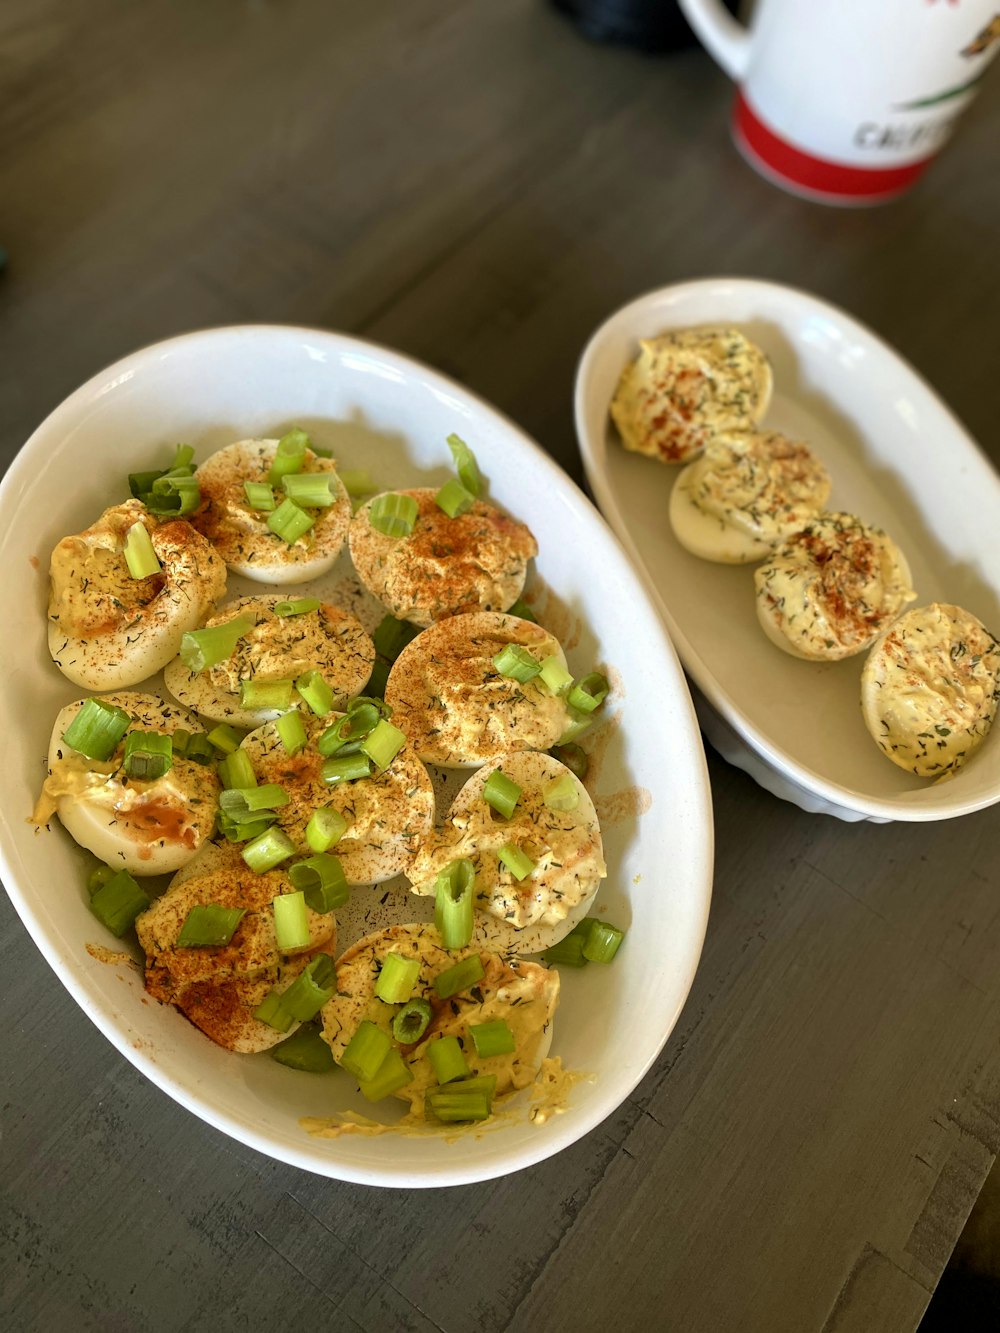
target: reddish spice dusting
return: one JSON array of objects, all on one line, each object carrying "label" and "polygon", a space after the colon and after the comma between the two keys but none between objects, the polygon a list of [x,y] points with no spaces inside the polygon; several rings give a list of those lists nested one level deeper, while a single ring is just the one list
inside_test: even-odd
[{"label": "reddish spice dusting", "polygon": [[[151,842],[163,840],[180,844],[193,849],[195,845],[195,830],[187,823],[185,810],[161,797],[153,797],[139,802],[121,816],[123,821],[137,841]],[[148,859],[150,852],[139,852],[142,859]]]}]

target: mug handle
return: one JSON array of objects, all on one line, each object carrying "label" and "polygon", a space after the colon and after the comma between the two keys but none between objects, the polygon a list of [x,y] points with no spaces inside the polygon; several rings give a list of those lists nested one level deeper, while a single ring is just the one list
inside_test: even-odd
[{"label": "mug handle", "polygon": [[679,0],[680,6],[690,24],[705,47],[730,77],[739,82],[745,74],[749,64],[751,40],[748,30],[737,22],[718,0]]}]

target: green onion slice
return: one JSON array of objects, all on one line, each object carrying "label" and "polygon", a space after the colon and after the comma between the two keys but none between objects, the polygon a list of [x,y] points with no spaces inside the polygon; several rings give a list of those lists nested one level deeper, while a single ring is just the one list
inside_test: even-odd
[{"label": "green onion slice", "polygon": [[276,507],[276,500],[271,486],[262,482],[244,481],[244,490],[248,506],[253,510],[259,512],[273,512]]},{"label": "green onion slice", "polygon": [[506,614],[514,616],[528,621],[532,623],[538,623],[537,618],[531,606],[519,597],[508,609]]},{"label": "green onion slice", "polygon": [[434,980],[434,989],[440,998],[445,999],[468,989],[482,979],[485,974],[479,953],[474,953],[463,959],[451,967],[441,972]]},{"label": "green onion slice", "polygon": [[314,472],[285,475],[282,479],[282,485],[287,497],[297,504],[307,508],[327,508],[334,504],[336,496],[332,492],[331,483],[336,480],[330,472]]},{"label": "green onion slice", "polygon": [[485,1059],[495,1056],[509,1054],[515,1052],[515,1039],[510,1027],[502,1018],[479,1024],[469,1024],[469,1032],[478,1056]]},{"label": "green onion slice", "polygon": [[560,811],[573,811],[579,806],[579,788],[577,780],[569,773],[563,773],[543,786],[542,791],[543,803],[547,808]]},{"label": "green onion slice", "polygon": [[242,852],[243,861],[257,874],[262,874],[276,866],[294,854],[296,849],[288,836],[279,828],[271,827],[247,843]]},{"label": "green onion slice", "polygon": [[406,735],[384,718],[379,720],[376,726],[364,739],[361,744],[361,753],[366,755],[379,770],[385,772],[406,743]]},{"label": "green onion slice", "polygon": [[234,788],[243,790],[257,786],[257,781],[252,764],[246,751],[239,749],[221,761],[218,766],[218,775],[224,789]]},{"label": "green onion slice", "polygon": [[495,1075],[491,1085],[482,1077],[449,1083],[447,1087],[430,1089],[425,1098],[427,1110],[436,1120],[443,1122],[458,1122],[481,1121],[489,1118],[492,1108],[492,1100],[495,1087]]},{"label": "green onion slice", "polygon": [[499,858],[517,880],[521,881],[527,877],[535,867],[535,862],[522,849],[511,843],[507,843],[502,846],[497,853]]},{"label": "green onion slice", "polygon": [[573,684],[573,678],[557,654],[553,654],[543,660],[539,674],[542,682],[553,695],[560,695]]},{"label": "green onion slice", "polygon": [[309,945],[311,938],[304,893],[300,890],[294,892],[280,895],[272,900],[276,942],[279,950],[283,952],[304,948]]},{"label": "green onion slice", "polygon": [[443,1085],[458,1079],[467,1078],[470,1072],[458,1039],[454,1036],[445,1036],[428,1043],[426,1052],[439,1083]]},{"label": "green onion slice", "polygon": [[208,741],[217,749],[228,755],[235,753],[246,733],[239,731],[227,724],[218,724],[208,734]]},{"label": "green onion slice", "polygon": [[369,1082],[374,1079],[382,1063],[392,1048],[392,1040],[388,1033],[369,1020],[362,1020],[344,1051],[339,1064],[360,1081]]},{"label": "green onion slice", "polygon": [[286,710],[290,707],[293,685],[292,680],[261,681],[255,678],[240,681],[240,700],[242,708]]},{"label": "green onion slice", "polygon": [[369,758],[365,754],[357,753],[348,755],[336,755],[325,759],[321,767],[320,774],[322,781],[330,785],[346,781],[351,781],[371,776],[371,766]]},{"label": "green onion slice", "polygon": [[453,433],[446,438],[462,486],[474,497],[479,497],[482,492],[482,477],[475,457],[470,447],[458,435]]},{"label": "green onion slice", "polygon": [[509,643],[493,657],[492,662],[499,674],[516,680],[520,683],[526,683],[540,674],[541,665],[528,650],[519,645]]},{"label": "green onion slice", "polygon": [[375,996],[389,1004],[402,1004],[410,999],[421,969],[419,959],[408,959],[396,953],[389,953],[385,958],[375,984]]},{"label": "green onion slice", "polygon": [[475,869],[472,861],[466,857],[452,862],[438,874],[435,884],[435,923],[446,950],[466,948],[471,941],[474,927],[474,903]]},{"label": "green onion slice", "polygon": [[173,765],[173,747],[171,735],[136,730],[128,732],[125,738],[124,763],[125,772],[129,778],[141,781],[154,781],[164,777]]},{"label": "green onion slice", "polygon": [[287,1067],[299,1071],[313,1073],[327,1073],[335,1068],[331,1047],[321,1036],[320,1024],[308,1023],[300,1026],[291,1036],[271,1049],[270,1054],[272,1058]]},{"label": "green onion slice", "polygon": [[127,871],[122,870],[113,875],[108,881],[96,890],[90,900],[90,909],[97,919],[118,938],[122,937],[134,923],[137,916],[148,908],[151,900]]},{"label": "green onion slice", "polygon": [[279,441],[267,479],[272,485],[278,484],[285,476],[301,472],[304,463],[306,451],[309,447],[309,436],[300,429],[293,429],[284,435]]},{"label": "green onion slice", "polygon": [[584,677],[574,685],[567,695],[567,701],[570,707],[584,713],[590,713],[596,710],[604,700],[610,688],[607,678],[602,673],[594,672]]},{"label": "green onion slice", "polygon": [[498,769],[491,774],[484,785],[482,793],[484,800],[505,819],[510,819],[522,793],[522,788]]},{"label": "green onion slice", "polygon": [[589,759],[586,752],[577,744],[571,742],[554,747],[548,752],[566,766],[581,781],[585,780],[589,766]]},{"label": "green onion slice", "polygon": [[231,908],[215,903],[195,905],[189,911],[180,930],[176,943],[177,948],[204,947],[221,947],[229,944],[247,909]]},{"label": "green onion slice", "polygon": [[94,868],[88,876],[86,882],[88,893],[92,895],[110,881],[115,876],[116,872],[112,867],[103,864]]},{"label": "green onion slice", "polygon": [[386,615],[376,628],[372,637],[377,653],[390,662],[394,662],[402,650],[420,632],[419,627],[405,621],[397,619],[390,615]]},{"label": "green onion slice", "polygon": [[180,658],[192,673],[202,671],[230,658],[239,640],[256,627],[254,616],[242,615],[220,625],[187,632],[181,638]]},{"label": "green onion slice", "polygon": [[557,743],[559,747],[567,746],[591,728],[595,719],[592,713],[583,712],[573,707],[567,707],[569,721]]},{"label": "green onion slice", "polygon": [[[203,731],[191,734],[184,748],[182,757],[191,761],[204,765],[214,762],[217,756],[214,748]],[[177,737],[178,733],[176,730],[173,734],[175,756],[178,751]]]},{"label": "green onion slice", "polygon": [[254,1018],[281,1032],[287,1032],[294,1021],[293,1017],[285,1008],[282,1002],[282,994],[273,989],[253,1012]]},{"label": "green onion slice", "polygon": [[348,828],[348,819],[339,811],[332,807],[321,807],[313,812],[306,827],[306,841],[313,853],[324,853],[337,844]]},{"label": "green onion slice", "polygon": [[392,1034],[395,1040],[403,1045],[412,1045],[421,1039],[426,1031],[433,1016],[433,1010],[429,1001],[420,997],[407,1001],[395,1015],[392,1022]]},{"label": "green onion slice", "polygon": [[301,713],[296,709],[292,709],[276,719],[274,724],[285,751],[290,755],[297,754],[305,748],[308,742],[307,731]]},{"label": "green onion slice", "polygon": [[548,964],[563,965],[574,967],[584,967],[587,962],[583,952],[587,937],[573,931],[561,940],[554,944],[541,955],[542,959]]},{"label": "green onion slice", "polygon": [[448,517],[453,519],[466,513],[473,507],[476,497],[469,492],[458,480],[451,479],[438,490],[435,496],[435,503]]},{"label": "green onion slice", "polygon": [[274,614],[280,617],[290,617],[303,614],[307,614],[320,608],[322,604],[321,600],[317,598],[303,598],[283,601],[276,603],[273,609]]},{"label": "green onion slice", "polygon": [[389,537],[397,538],[406,537],[413,531],[419,512],[417,501],[411,496],[397,493],[387,493],[376,497],[369,503],[368,514],[371,525],[379,532]]},{"label": "green onion slice", "polygon": [[391,663],[382,657],[377,656],[371,674],[365,686],[366,696],[381,697],[385,692],[391,667]]},{"label": "green onion slice", "polygon": [[318,670],[311,670],[304,673],[295,680],[295,689],[316,716],[325,716],[334,709],[334,691]]},{"label": "green onion slice", "polygon": [[289,796],[285,789],[275,782],[261,786],[256,783],[246,788],[225,789],[220,795],[220,807],[228,813],[238,816],[243,811],[257,813],[262,810],[273,810],[289,804]]},{"label": "green onion slice", "polygon": [[71,748],[93,760],[103,762],[109,759],[131,725],[132,719],[126,711],[99,698],[89,697],[84,703],[63,734],[63,739]]},{"label": "green onion slice", "polygon": [[304,893],[306,904],[315,912],[324,913],[332,911],[348,902],[350,893],[341,862],[337,856],[323,852],[294,863],[289,869],[288,873],[293,885]]},{"label": "green onion slice", "polygon": [[142,579],[160,572],[162,567],[154,549],[148,530],[142,522],[136,522],[129,528],[123,548],[123,553],[130,575],[135,579]]},{"label": "green onion slice", "polygon": [[414,1076],[399,1051],[393,1047],[386,1056],[374,1077],[369,1080],[359,1078],[359,1090],[368,1101],[377,1102],[394,1093],[413,1080]]},{"label": "green onion slice", "polygon": [[624,932],[615,926],[597,919],[588,918],[590,929],[585,938],[583,949],[583,957],[591,962],[610,963],[617,953],[624,939]]},{"label": "green onion slice", "polygon": [[281,996],[281,1005],[294,1019],[305,1022],[313,1019],[336,992],[336,981],[334,964],[328,955],[321,953],[315,957]]},{"label": "green onion slice", "polygon": [[316,520],[291,499],[287,498],[268,517],[266,525],[270,531],[290,545],[299,539],[315,525]]}]

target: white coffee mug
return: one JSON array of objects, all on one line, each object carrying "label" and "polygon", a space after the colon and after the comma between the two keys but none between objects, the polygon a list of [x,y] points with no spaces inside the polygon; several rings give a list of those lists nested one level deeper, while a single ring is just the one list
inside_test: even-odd
[{"label": "white coffee mug", "polygon": [[758,0],[749,30],[736,22],[718,0],[679,0],[684,13],[708,50],[738,84],[733,120],[734,139],[743,154],[763,175],[798,193],[830,202],[861,203],[888,199],[912,185],[940,149],[1000,45],[1000,0]]}]

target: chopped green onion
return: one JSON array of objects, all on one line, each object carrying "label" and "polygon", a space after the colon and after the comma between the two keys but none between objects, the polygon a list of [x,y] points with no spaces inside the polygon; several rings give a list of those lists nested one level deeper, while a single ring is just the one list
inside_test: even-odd
[{"label": "chopped green onion", "polygon": [[389,1004],[402,1004],[409,1000],[419,976],[420,966],[419,959],[409,959],[395,953],[389,953],[385,958],[375,984],[375,996]]},{"label": "chopped green onion", "polygon": [[287,475],[282,478],[282,485],[287,497],[299,505],[309,508],[327,508],[333,504],[336,497],[331,491],[331,483],[336,480],[330,472],[315,472]]},{"label": "chopped green onion", "polygon": [[253,816],[248,812],[241,818],[220,810],[217,821],[219,831],[231,842],[248,842],[261,835],[276,822],[277,816],[270,810]]},{"label": "chopped green onion", "polygon": [[176,941],[176,948],[202,947],[221,947],[229,944],[246,910],[242,908],[229,908],[216,903],[194,905],[187,914]]},{"label": "chopped green onion", "polygon": [[399,1051],[393,1047],[388,1053],[379,1068],[374,1078],[369,1080],[359,1079],[359,1089],[364,1097],[371,1102],[377,1102],[399,1090],[413,1080],[414,1076]]},{"label": "chopped green onion", "polygon": [[275,452],[275,457],[269,470],[267,480],[273,485],[278,484],[287,475],[299,473],[304,465],[306,451],[309,446],[309,436],[300,429],[293,429],[280,439]]},{"label": "chopped green onion", "polygon": [[557,745],[548,752],[570,769],[573,774],[582,781],[586,778],[589,766],[589,759],[586,752],[577,744],[571,743]]},{"label": "chopped green onion", "polygon": [[238,640],[255,628],[256,622],[252,615],[241,615],[220,625],[187,632],[183,635],[180,650],[180,657],[190,672],[195,673],[211,667],[231,657]]},{"label": "chopped green onion", "polygon": [[130,575],[135,579],[142,579],[160,572],[162,567],[154,548],[148,530],[142,522],[136,522],[129,528],[123,548],[123,553]]},{"label": "chopped green onion", "polygon": [[539,675],[541,668],[539,663],[529,651],[519,645],[509,643],[492,658],[493,665],[500,675],[517,680],[520,683],[525,683]]},{"label": "chopped green onion", "polygon": [[154,781],[163,777],[173,765],[173,748],[171,735],[155,732],[131,731],[126,735],[123,765],[126,775],[132,779],[142,781]]},{"label": "chopped green onion", "polygon": [[346,904],[349,898],[349,890],[341,862],[337,856],[323,852],[295,863],[288,870],[289,877],[296,888],[303,891],[307,905],[315,912],[326,913]]},{"label": "chopped green onion", "polygon": [[218,775],[224,789],[245,789],[257,786],[257,781],[251,761],[246,751],[240,749],[219,762],[218,768]]},{"label": "chopped green onion", "polygon": [[420,511],[417,502],[412,496],[395,493],[387,493],[376,497],[369,503],[368,514],[371,525],[379,532],[389,537],[400,538],[411,534]]},{"label": "chopped green onion", "polygon": [[497,853],[499,858],[517,880],[521,881],[527,877],[535,867],[535,862],[520,848],[513,844],[508,843],[503,845]]},{"label": "chopped green onion", "polygon": [[282,1007],[297,1021],[311,1021],[336,992],[336,981],[334,963],[327,954],[320,953],[314,958],[281,996]]},{"label": "chopped green onion", "polygon": [[435,503],[448,517],[453,519],[466,513],[473,507],[476,497],[469,492],[458,480],[451,479],[438,490],[435,496]]},{"label": "chopped green onion", "polygon": [[319,671],[310,670],[295,679],[295,688],[314,714],[318,716],[324,716],[333,710],[335,693]]},{"label": "chopped green onion", "polygon": [[583,956],[591,962],[610,963],[614,958],[624,939],[624,932],[615,926],[597,919],[587,918],[591,923],[589,933],[586,937],[583,949]]},{"label": "chopped green onion", "polygon": [[[183,758],[204,765],[214,762],[216,753],[207,736],[204,732],[197,732],[190,735],[183,752]],[[177,751],[177,730],[173,734],[175,754]]]},{"label": "chopped green onion", "polygon": [[290,707],[293,684],[291,680],[262,681],[253,678],[240,681],[240,697],[241,707],[252,709],[286,710]]},{"label": "chopped green onion", "polygon": [[348,1043],[340,1059],[340,1065],[360,1081],[369,1082],[374,1079],[382,1063],[392,1048],[392,1040],[388,1033],[369,1020],[363,1020]]},{"label": "chopped green onion", "polygon": [[282,995],[276,990],[272,990],[253,1012],[253,1017],[280,1032],[287,1032],[294,1021],[292,1015],[287,1011],[282,1003]]},{"label": "chopped green onion", "polygon": [[276,507],[276,500],[271,486],[262,482],[244,481],[244,489],[248,506],[253,510],[259,512],[273,512]]},{"label": "chopped green onion", "polygon": [[578,783],[571,773],[563,773],[546,784],[542,789],[542,797],[544,805],[550,809],[561,811],[571,811],[577,809],[579,802],[579,788]]},{"label": "chopped green onion", "polygon": [[117,938],[121,938],[133,924],[138,915],[150,907],[150,899],[128,872],[121,870],[94,892],[89,905],[91,911]]},{"label": "chopped green onion", "polygon": [[574,931],[542,953],[541,957],[546,963],[576,967],[583,967],[588,962],[583,953],[587,937]]},{"label": "chopped green onion", "polygon": [[306,827],[306,840],[311,850],[316,853],[325,853],[339,841],[348,828],[348,821],[342,813],[332,807],[321,807],[313,812]]},{"label": "chopped green onion", "polygon": [[365,687],[366,695],[380,697],[385,693],[391,667],[391,663],[382,657],[377,657]]},{"label": "chopped green onion", "polygon": [[256,783],[246,788],[225,789],[220,796],[220,807],[228,813],[238,816],[241,811],[256,813],[262,810],[272,810],[289,804],[289,797],[285,789],[278,784],[271,783],[261,786]]},{"label": "chopped green onion", "polygon": [[94,868],[88,876],[86,882],[88,893],[92,895],[112,879],[117,872],[110,866],[103,864]]},{"label": "chopped green onion", "polygon": [[595,719],[591,713],[583,712],[573,707],[568,707],[569,722],[557,742],[557,747],[564,747],[575,741],[580,736],[590,729]]},{"label": "chopped green onion", "polygon": [[271,1057],[288,1068],[304,1072],[323,1073],[330,1071],[335,1067],[331,1047],[321,1036],[320,1025],[313,1023],[301,1025],[294,1034],[270,1050]]},{"label": "chopped green onion", "polygon": [[363,469],[339,470],[337,474],[340,481],[349,495],[355,497],[372,494],[377,488],[368,471]]},{"label": "chopped green onion", "polygon": [[320,772],[321,780],[331,785],[346,781],[351,781],[371,776],[370,760],[363,754],[357,753],[348,755],[336,755],[324,760]]},{"label": "chopped green onion", "polygon": [[468,1077],[470,1072],[458,1039],[454,1036],[445,1036],[429,1042],[425,1051],[440,1085]]},{"label": "chopped green onion", "polygon": [[429,1001],[420,997],[410,1000],[397,1012],[392,1021],[392,1033],[395,1040],[404,1045],[412,1045],[423,1037],[433,1016],[433,1010]]},{"label": "chopped green onion", "polygon": [[511,1029],[503,1019],[498,1019],[479,1024],[469,1024],[469,1032],[478,1056],[485,1059],[500,1055],[513,1053],[515,1049],[515,1041]]},{"label": "chopped green onion", "polygon": [[109,759],[130,727],[132,719],[126,711],[99,698],[89,697],[84,703],[63,734],[63,739],[71,748],[93,760],[102,762]]},{"label": "chopped green onion", "polygon": [[489,776],[483,788],[482,795],[485,801],[505,819],[510,819],[522,793],[522,788],[498,769]]},{"label": "chopped green onion", "polygon": [[444,1122],[470,1122],[487,1120],[491,1113],[492,1101],[488,1092],[473,1090],[452,1092],[451,1088],[459,1088],[458,1084],[449,1084],[448,1088],[429,1090],[425,1098],[426,1106],[435,1119]]},{"label": "chopped green onion", "polygon": [[471,941],[474,927],[474,903],[475,869],[472,861],[466,857],[452,862],[438,874],[435,884],[435,923],[447,950],[466,948]]},{"label": "chopped green onion", "polygon": [[[359,742],[376,729],[380,719],[380,713],[375,704],[366,699],[362,701],[355,699],[351,704],[348,712],[324,731],[317,740],[317,749],[322,756],[326,757],[343,749],[349,742]],[[344,753],[355,753],[361,748],[359,743]]]},{"label": "chopped green onion", "polygon": [[288,836],[279,828],[271,827],[248,843],[243,849],[242,856],[245,863],[257,874],[262,874],[270,870],[295,853],[295,847]]},{"label": "chopped green onion", "polygon": [[244,737],[245,733],[239,731],[227,724],[218,724],[208,734],[208,741],[217,749],[228,755],[235,753]]},{"label": "chopped green onion", "polygon": [[386,719],[380,719],[378,723],[361,743],[361,752],[369,757],[378,769],[383,772],[387,769],[406,743],[406,735]]},{"label": "chopped green onion", "polygon": [[288,617],[310,613],[320,608],[322,604],[319,598],[302,598],[277,602],[273,608],[273,613],[280,617]]},{"label": "chopped green onion", "polygon": [[584,677],[574,685],[567,695],[567,702],[570,707],[584,713],[590,713],[596,710],[604,700],[610,688],[607,678],[602,673],[594,672]]},{"label": "chopped green onion", "polygon": [[353,716],[358,715],[370,708],[374,708],[378,717],[390,718],[393,711],[392,707],[385,702],[383,698],[369,696],[363,694],[353,697],[347,707],[347,712]]},{"label": "chopped green onion", "polygon": [[538,623],[537,619],[531,606],[524,599],[518,598],[508,609],[507,614],[526,620],[532,623]]},{"label": "chopped green onion", "polygon": [[464,488],[475,497],[479,497],[482,491],[482,479],[475,456],[470,448],[458,435],[453,433],[447,437],[447,443],[451,451],[459,479]]},{"label": "chopped green onion", "polygon": [[372,636],[377,653],[393,663],[406,645],[420,632],[419,627],[405,621],[397,619],[390,615],[386,615],[376,628]]},{"label": "chopped green onion", "polygon": [[283,952],[304,948],[309,945],[311,937],[304,895],[301,890],[286,894],[281,894],[272,900],[276,943],[279,950]]},{"label": "chopped green onion", "polygon": [[298,753],[305,748],[308,742],[307,731],[301,713],[296,709],[292,709],[276,719],[274,725],[285,750],[288,754],[293,755]]},{"label": "chopped green onion", "polygon": [[474,953],[438,974],[434,981],[434,987],[438,996],[443,999],[468,989],[482,979],[485,974],[479,953]]},{"label": "chopped green onion", "polygon": [[168,473],[153,482],[150,492],[143,497],[143,501],[149,511],[158,516],[168,516],[179,517],[194,511],[198,507],[201,497],[199,483],[193,475],[172,475]]},{"label": "chopped green onion", "polygon": [[553,654],[542,661],[539,675],[542,681],[548,690],[554,695],[561,695],[573,682],[573,678],[557,654]]},{"label": "chopped green onion", "polygon": [[266,525],[270,531],[291,545],[315,525],[316,519],[287,497],[268,518]]}]

